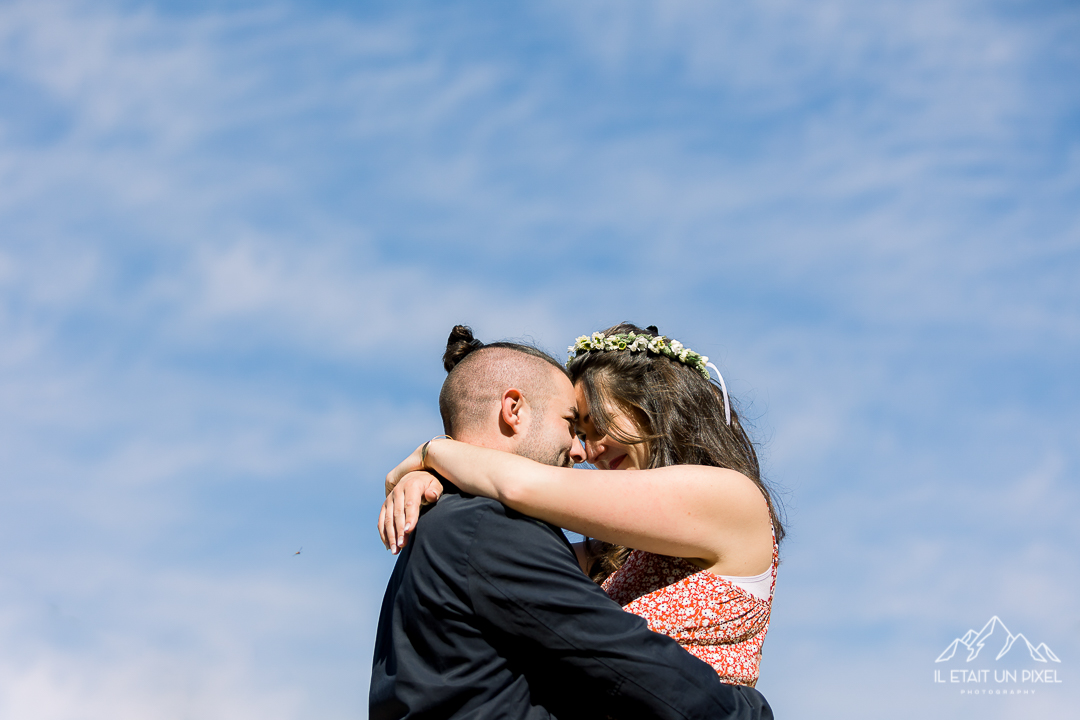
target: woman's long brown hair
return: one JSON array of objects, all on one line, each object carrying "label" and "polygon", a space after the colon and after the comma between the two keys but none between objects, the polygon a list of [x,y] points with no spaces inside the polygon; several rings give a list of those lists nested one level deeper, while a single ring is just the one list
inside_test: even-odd
[{"label": "woman's long brown hair", "polygon": [[[650,468],[678,465],[705,465],[736,470],[751,479],[761,491],[767,504],[777,543],[785,536],[784,526],[770,490],[761,477],[756,451],[742,425],[732,401],[730,426],[725,421],[723,394],[719,385],[704,378],[697,370],[675,360],[654,353],[621,351],[591,351],[578,355],[567,364],[571,379],[582,384],[594,425],[598,431],[624,444],[646,444]],[[621,567],[629,553],[628,548],[601,542],[591,569],[593,579],[600,582]],[[654,336],[660,335],[654,326],[644,329],[629,323],[622,323],[601,332],[605,335],[632,333]],[[634,422],[639,434],[630,436],[616,428],[612,418],[618,414],[627,414]]]}]

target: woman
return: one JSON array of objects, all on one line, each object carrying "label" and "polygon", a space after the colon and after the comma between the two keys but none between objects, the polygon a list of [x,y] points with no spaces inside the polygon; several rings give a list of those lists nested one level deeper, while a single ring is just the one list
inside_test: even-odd
[{"label": "woman", "polygon": [[405,483],[397,484],[410,471],[430,468],[466,492],[494,498],[514,509],[594,539],[577,547],[581,564],[625,610],[644,616],[652,630],[672,636],[689,651],[713,666],[724,681],[752,686],[757,680],[761,646],[768,627],[780,540],[784,532],[766,485],[761,481],[756,454],[722,385],[711,382],[707,359],[658,334],[654,326],[646,330],[624,323],[576,341],[568,367],[577,395],[580,437],[594,470],[552,467],[517,456],[447,440],[426,443],[387,476],[388,497],[380,518],[380,531],[387,546],[399,545],[416,521],[418,498],[428,486],[427,476],[412,474]]}]

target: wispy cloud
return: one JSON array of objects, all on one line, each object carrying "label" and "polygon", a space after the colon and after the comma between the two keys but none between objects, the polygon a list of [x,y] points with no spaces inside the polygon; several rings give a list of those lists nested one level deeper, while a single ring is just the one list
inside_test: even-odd
[{"label": "wispy cloud", "polygon": [[777,704],[809,715],[840,712],[812,686],[835,686],[839,674],[872,695],[899,691],[882,673],[919,672],[945,635],[988,614],[1012,612],[1064,635],[1043,613],[1067,615],[1079,592],[1077,568],[1060,550],[1075,545],[1078,386],[1072,369],[1080,341],[1080,299],[1073,287],[1080,257],[1080,155],[1076,148],[1077,11],[1068,4],[772,2],[744,6],[703,2],[556,3],[537,8],[483,5],[346,8],[307,4],[193,6],[9,2],[0,13],[0,186],[0,539],[17,560],[0,590],[0,665],[11,679],[0,706],[11,717],[344,717],[358,714],[386,559],[369,531],[382,473],[407,449],[436,432],[441,342],[453,323],[471,322],[482,338],[527,337],[558,353],[573,336],[624,319],[653,323],[717,359],[763,439],[768,475],[787,489],[792,522],[763,685]]}]

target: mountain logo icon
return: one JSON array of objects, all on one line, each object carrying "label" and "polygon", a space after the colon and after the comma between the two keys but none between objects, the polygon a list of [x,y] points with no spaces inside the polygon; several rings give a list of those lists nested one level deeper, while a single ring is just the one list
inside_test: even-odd
[{"label": "mountain logo icon", "polygon": [[971,628],[961,637],[954,639],[939,656],[935,662],[944,662],[953,658],[959,648],[963,647],[967,652],[966,662],[970,662],[978,657],[983,648],[989,645],[988,654],[994,652],[994,648],[1000,647],[994,659],[999,660],[1013,649],[1022,640],[1021,648],[1026,647],[1032,659],[1041,663],[1051,662],[1060,663],[1060,660],[1044,642],[1035,647],[1022,633],[1012,634],[1001,620],[995,615],[977,632]]}]

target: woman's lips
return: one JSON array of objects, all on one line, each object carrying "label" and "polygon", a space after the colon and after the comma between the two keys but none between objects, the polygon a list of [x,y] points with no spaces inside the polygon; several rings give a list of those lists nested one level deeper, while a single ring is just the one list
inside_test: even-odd
[{"label": "woman's lips", "polygon": [[611,470],[617,470],[618,468],[626,457],[626,455],[622,455],[613,460],[614,461],[609,462],[608,467]]}]

